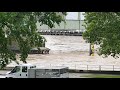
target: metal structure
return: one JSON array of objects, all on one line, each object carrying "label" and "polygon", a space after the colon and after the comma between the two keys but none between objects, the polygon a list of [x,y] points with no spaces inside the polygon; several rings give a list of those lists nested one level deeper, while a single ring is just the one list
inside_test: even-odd
[{"label": "metal structure", "polygon": [[83,20],[66,20],[66,23],[62,22],[61,21],[60,25],[55,24],[55,27],[54,28],[50,28],[46,25],[39,26],[39,23],[37,23],[38,30],[69,30],[69,31],[73,30],[71,31],[75,30],[83,32],[85,31],[85,27],[83,26],[84,22]]},{"label": "metal structure", "polygon": [[55,27],[54,28],[50,28],[46,25],[39,26],[39,23],[37,23],[38,31],[45,30],[59,30],[57,31],[61,30],[65,31],[63,30],[74,31],[84,32],[85,31],[85,27],[83,26],[84,22],[84,20],[81,20],[80,16],[81,18],[81,14],[79,11],[78,14],[78,18],[79,19],[75,20],[70,19],[72,20],[68,19],[70,20],[66,19],[66,22],[61,22],[60,25],[55,24]]},{"label": "metal structure", "polygon": [[80,64],[43,64],[45,65],[41,64],[39,65],[42,67],[56,67],[57,66],[62,67],[60,66],[64,67],[68,67],[70,71],[71,70],[83,70],[90,71],[88,70],[97,71],[120,71],[120,66],[118,65],[96,65],[92,64],[94,65]]},{"label": "metal structure", "polygon": [[[39,64],[39,66],[44,67],[59,67],[57,66],[62,67],[60,66],[64,67],[68,67],[70,71],[71,70],[85,70],[89,71],[87,70],[100,71],[120,71],[120,66],[118,65],[94,65],[80,64]],[[14,68],[15,67],[6,67],[3,69],[8,70],[10,70]]]}]

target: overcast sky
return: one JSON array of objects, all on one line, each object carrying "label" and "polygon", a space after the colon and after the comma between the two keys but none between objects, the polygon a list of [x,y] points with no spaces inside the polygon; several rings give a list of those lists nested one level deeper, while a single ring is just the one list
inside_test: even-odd
[{"label": "overcast sky", "polygon": [[[67,19],[72,19],[77,20],[78,18],[78,12],[67,12],[66,20]],[[81,12],[81,20],[85,19],[84,18],[83,13],[85,12]]]}]

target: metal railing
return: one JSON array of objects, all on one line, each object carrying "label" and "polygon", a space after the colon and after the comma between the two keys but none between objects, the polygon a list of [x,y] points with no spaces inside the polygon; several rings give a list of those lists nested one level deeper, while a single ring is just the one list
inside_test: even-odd
[{"label": "metal railing", "polygon": [[[35,64],[38,68],[41,67],[46,67],[59,66],[64,66],[69,67],[70,70],[84,70],[89,71],[87,70],[100,71],[120,71],[120,66],[118,65],[90,65],[76,64],[37,64],[39,63]],[[14,68],[15,67],[7,67],[4,69],[9,70],[10,70]]]},{"label": "metal railing", "polygon": [[65,66],[70,68],[68,69],[75,70],[88,70],[86,71],[90,70],[101,71],[120,71],[120,66],[118,65],[90,65],[76,64],[57,64],[59,65],[55,64],[48,64],[44,65],[46,64],[42,64],[38,66],[44,66],[42,67],[47,66],[51,66],[49,67],[56,66]]}]

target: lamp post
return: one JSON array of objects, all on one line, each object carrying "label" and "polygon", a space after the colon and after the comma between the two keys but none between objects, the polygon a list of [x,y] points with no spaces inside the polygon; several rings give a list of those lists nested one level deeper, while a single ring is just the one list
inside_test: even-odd
[{"label": "lamp post", "polygon": [[64,24],[64,31],[66,28],[66,17],[64,15],[63,17],[65,21]]},{"label": "lamp post", "polygon": [[89,51],[89,55],[90,57],[92,53],[91,46],[91,42],[90,44],[89,48],[90,46]]},{"label": "lamp post", "polygon": [[80,30],[80,26],[81,14],[82,13],[78,12],[78,16],[79,26],[79,32]]}]

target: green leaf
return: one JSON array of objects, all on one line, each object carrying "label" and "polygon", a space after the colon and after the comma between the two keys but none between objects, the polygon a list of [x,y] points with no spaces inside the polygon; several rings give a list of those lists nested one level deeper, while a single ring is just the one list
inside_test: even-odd
[{"label": "green leaf", "polygon": [[31,48],[36,47],[41,47],[45,40],[46,41],[44,37],[43,37],[37,32],[37,28],[36,23],[39,22],[41,26],[43,24],[50,26],[48,27],[53,28],[55,23],[59,24],[60,22],[64,21],[64,17],[63,19],[61,15],[66,15],[66,12],[0,12],[0,68],[2,68],[4,67],[12,61],[15,61],[18,65],[19,63],[16,57],[16,53],[15,53],[11,50],[10,46],[14,44],[13,42],[16,42],[18,44],[20,51],[20,60],[24,62],[25,63],[27,63],[26,59]]},{"label": "green leaf", "polygon": [[84,39],[88,41],[89,42],[95,43],[96,45],[96,43],[100,45],[99,51],[100,55],[108,56],[110,55],[116,58],[120,53],[120,38],[119,40],[120,36],[120,12],[86,12],[85,15],[85,22],[84,27],[85,25],[86,30],[83,35]]}]

